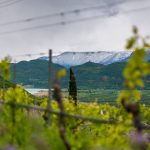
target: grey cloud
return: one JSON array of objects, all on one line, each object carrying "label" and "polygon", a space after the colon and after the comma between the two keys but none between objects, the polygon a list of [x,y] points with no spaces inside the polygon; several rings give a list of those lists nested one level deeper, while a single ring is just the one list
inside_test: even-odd
[{"label": "grey cloud", "polygon": [[123,50],[126,38],[128,38],[131,34],[131,28],[134,24],[140,27],[141,32],[145,35],[150,34],[149,27],[150,21],[144,18],[150,15],[150,11],[137,12],[129,14],[122,14],[121,12],[126,10],[133,9],[141,7],[150,6],[150,1],[144,0],[144,3],[137,1],[133,0],[129,1],[113,0],[31,0],[24,0],[24,1],[6,8],[0,9],[0,23],[21,19],[31,17],[47,14],[65,11],[79,8],[78,9],[92,6],[105,5],[106,7],[82,13],[76,14],[72,14],[62,17],[60,16],[43,20],[27,23],[12,25],[10,26],[0,27],[0,32],[14,30],[34,26],[46,24],[74,19],[80,19],[80,18],[98,15],[105,15],[105,17],[100,18],[96,20],[92,20],[83,22],[66,25],[62,25],[48,28],[43,28],[36,30],[31,31],[21,32],[5,35],[0,36],[0,58],[8,54],[14,55],[18,55],[26,53],[30,53],[47,52],[48,48],[53,48],[55,53],[58,53],[64,51],[78,51],[89,50],[87,51],[96,50]]}]

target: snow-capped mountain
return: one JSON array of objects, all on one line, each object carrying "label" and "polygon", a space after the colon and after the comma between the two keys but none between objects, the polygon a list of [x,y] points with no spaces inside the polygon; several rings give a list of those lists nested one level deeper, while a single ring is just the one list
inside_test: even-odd
[{"label": "snow-capped mountain", "polygon": [[[52,60],[53,62],[67,67],[79,65],[83,64],[90,61],[91,62],[102,64],[106,64],[104,65],[110,64],[116,62],[120,62],[126,60],[129,56],[130,58],[131,52],[126,51],[116,52],[112,52],[100,51],[98,52],[65,52],[57,56],[53,56]],[[48,60],[48,57],[44,56],[45,57],[41,57],[38,59]]]}]

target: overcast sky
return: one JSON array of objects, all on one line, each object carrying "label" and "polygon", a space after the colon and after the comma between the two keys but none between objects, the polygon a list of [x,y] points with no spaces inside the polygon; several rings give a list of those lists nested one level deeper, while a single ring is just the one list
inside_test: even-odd
[{"label": "overcast sky", "polygon": [[[124,50],[124,46],[127,38],[131,36],[131,29],[133,25],[138,26],[142,35],[150,35],[150,0],[0,0],[0,59],[8,54],[12,56],[20,55],[28,53],[31,54],[44,52],[46,54],[48,49],[53,49],[54,54],[58,54],[62,52],[69,51],[120,51]],[[34,20],[18,22],[13,24],[7,22],[12,22],[17,20],[21,20],[58,13],[57,15],[50,17]],[[60,12],[72,11],[70,10],[83,10],[81,11],[76,11],[72,13],[64,14]],[[83,19],[91,17],[92,18],[96,16],[100,16],[96,19],[83,20]],[[83,8],[89,8],[99,6],[99,8],[85,10],[84,12]],[[57,25],[53,26],[48,24],[53,24],[56,23]],[[75,23],[67,23],[73,20]],[[81,20],[83,22],[78,22],[77,20]],[[33,27],[30,31],[27,29]],[[25,57],[18,59],[26,59]],[[25,32],[20,30],[25,29]],[[46,25],[49,25],[46,27],[42,27]],[[41,27],[37,29],[38,26],[41,26]],[[8,23],[7,25],[4,23]]]}]

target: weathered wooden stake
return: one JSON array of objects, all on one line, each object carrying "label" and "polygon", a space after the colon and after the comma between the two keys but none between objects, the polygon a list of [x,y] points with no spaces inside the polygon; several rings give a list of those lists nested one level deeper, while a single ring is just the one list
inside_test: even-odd
[{"label": "weathered wooden stake", "polygon": [[13,78],[14,88],[16,84],[16,59],[13,66]]},{"label": "weathered wooden stake", "polygon": [[[51,108],[52,92],[51,93],[52,84],[52,51],[50,48],[49,52],[49,56],[48,71],[48,85],[49,89],[48,94],[48,107],[47,105],[48,110],[52,109]],[[50,125],[50,124],[51,120],[50,122],[51,118],[50,114],[48,111],[48,117],[47,124]]]}]

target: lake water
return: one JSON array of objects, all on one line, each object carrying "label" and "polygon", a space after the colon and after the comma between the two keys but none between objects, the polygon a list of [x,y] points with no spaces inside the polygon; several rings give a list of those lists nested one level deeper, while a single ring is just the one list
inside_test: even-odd
[{"label": "lake water", "polygon": [[39,92],[40,91],[48,91],[48,89],[44,89],[34,88],[25,88],[25,91],[26,89],[29,93],[34,94]]}]

